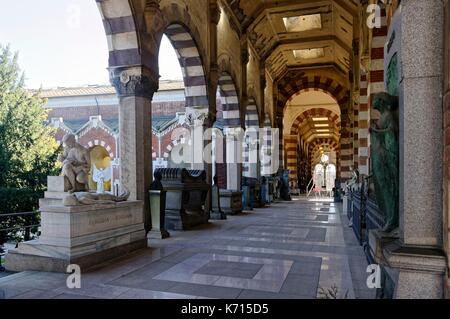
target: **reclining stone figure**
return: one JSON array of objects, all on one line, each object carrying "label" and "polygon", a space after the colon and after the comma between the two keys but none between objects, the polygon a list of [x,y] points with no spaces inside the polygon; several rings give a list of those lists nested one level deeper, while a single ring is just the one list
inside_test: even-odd
[{"label": "reclining stone figure", "polygon": [[79,192],[68,195],[63,201],[63,206],[70,206],[93,205],[101,205],[114,204],[114,203],[127,201],[130,195],[130,192],[126,191],[123,195],[117,196],[111,194],[105,193],[102,194],[85,192]]}]

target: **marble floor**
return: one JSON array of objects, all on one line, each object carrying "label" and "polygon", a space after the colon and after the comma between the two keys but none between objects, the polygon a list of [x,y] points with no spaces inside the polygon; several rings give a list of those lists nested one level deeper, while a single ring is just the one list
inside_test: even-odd
[{"label": "marble floor", "polygon": [[171,232],[171,238],[163,240],[153,240],[152,247],[101,266],[95,270],[81,275],[81,289],[70,289],[66,287],[67,274],[35,272],[23,272],[0,277],[0,298],[49,298],[156,299],[187,299],[210,298],[233,299],[306,299],[323,297],[321,291],[336,288],[338,298],[374,298],[375,292],[366,287],[367,263],[362,249],[357,242],[345,215],[341,213],[340,204],[324,201],[309,201],[304,198],[295,198],[290,202],[280,202],[265,208],[228,217],[226,221],[212,221],[207,225],[185,232]]}]

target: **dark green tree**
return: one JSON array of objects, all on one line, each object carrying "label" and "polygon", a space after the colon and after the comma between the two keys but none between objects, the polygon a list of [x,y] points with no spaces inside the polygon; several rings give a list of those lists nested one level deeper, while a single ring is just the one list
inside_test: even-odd
[{"label": "dark green tree", "polygon": [[[18,66],[18,54],[13,54],[9,48],[0,45],[0,200],[0,214],[30,211],[37,209],[38,205],[38,199],[46,187],[46,176],[57,174],[58,164],[57,165],[58,145],[53,136],[52,129],[47,125],[48,117],[48,111],[43,107],[46,101],[39,96],[39,91],[31,92],[24,87],[24,75]],[[0,216],[0,228],[11,227],[11,219],[5,226],[5,222]],[[13,224],[18,224],[16,218]],[[0,232],[0,245],[2,235]]]}]

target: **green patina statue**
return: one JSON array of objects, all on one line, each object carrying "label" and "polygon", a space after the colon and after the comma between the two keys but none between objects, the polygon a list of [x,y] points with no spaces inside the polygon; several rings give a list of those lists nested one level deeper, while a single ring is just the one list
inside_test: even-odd
[{"label": "green patina statue", "polygon": [[373,103],[374,108],[380,112],[381,116],[376,125],[370,128],[371,138],[371,147],[372,169],[376,196],[379,208],[383,212],[385,224],[383,231],[389,233],[398,228],[399,224],[399,135],[398,98],[386,93],[380,93],[375,95]]}]

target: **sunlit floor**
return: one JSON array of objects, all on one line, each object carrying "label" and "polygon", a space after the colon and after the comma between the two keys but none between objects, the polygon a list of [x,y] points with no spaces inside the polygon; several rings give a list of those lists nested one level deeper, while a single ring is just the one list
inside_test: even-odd
[{"label": "sunlit floor", "polygon": [[24,272],[0,278],[0,297],[7,298],[169,298],[183,299],[208,298],[244,299],[275,298],[321,298],[323,290],[334,288],[338,298],[373,298],[375,293],[366,286],[367,266],[362,247],[358,244],[345,216],[339,210],[340,206],[327,199],[316,200],[297,197],[292,201],[273,204],[269,207],[229,217],[224,221],[213,221],[208,225],[186,232],[171,232],[171,238],[152,242],[152,247],[123,258],[82,276],[82,289],[70,289],[66,287],[67,275],[54,273]]}]

